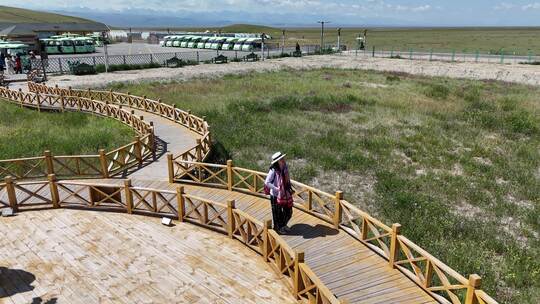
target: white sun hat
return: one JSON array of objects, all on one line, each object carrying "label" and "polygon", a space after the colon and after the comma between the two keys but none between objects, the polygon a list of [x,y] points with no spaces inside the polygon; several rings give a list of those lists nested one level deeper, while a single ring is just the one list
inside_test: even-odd
[{"label": "white sun hat", "polygon": [[285,157],[287,155],[285,154],[280,153],[282,152],[277,152],[272,155],[272,160],[271,164],[273,164],[277,162],[281,159]]}]

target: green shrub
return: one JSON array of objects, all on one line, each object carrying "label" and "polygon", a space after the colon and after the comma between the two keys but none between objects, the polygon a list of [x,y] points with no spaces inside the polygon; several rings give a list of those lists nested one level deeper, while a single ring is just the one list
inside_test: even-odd
[{"label": "green shrub", "polygon": [[437,99],[443,99],[447,98],[450,92],[450,91],[449,87],[444,84],[441,84],[435,83],[433,84],[429,84],[427,88],[426,89],[425,94],[429,97],[431,97]]},{"label": "green shrub", "polygon": [[[140,64],[127,64],[109,65],[108,71],[110,72],[128,70],[136,70],[143,69],[158,68],[162,66],[158,63],[152,62],[154,63]],[[105,72],[105,65],[103,64],[100,64],[96,65],[95,69],[97,73],[101,73]]]}]

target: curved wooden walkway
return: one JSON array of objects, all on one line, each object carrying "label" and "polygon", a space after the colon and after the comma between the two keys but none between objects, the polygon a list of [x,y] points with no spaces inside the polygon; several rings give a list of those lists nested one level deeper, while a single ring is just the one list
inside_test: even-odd
[{"label": "curved wooden walkway", "polygon": [[[262,174],[243,169],[248,175],[243,176],[228,166],[199,163],[209,151],[209,134],[207,126],[200,132],[200,123],[188,118],[191,131],[177,122],[179,114],[171,114],[171,108],[160,103],[109,92],[73,91],[69,89],[69,94],[133,106],[145,119],[153,122],[155,136],[168,144],[166,150],[173,153],[165,163],[163,154],[158,153],[157,161],[130,172],[131,180],[110,179],[38,182],[0,185],[0,204],[32,209],[36,206],[101,209],[172,217],[204,226],[229,235],[255,250],[280,273],[291,280],[291,292],[304,302],[319,303],[497,303],[478,288],[480,282],[473,275],[469,281],[400,235],[397,225],[393,230],[351,206],[337,193],[334,208],[323,202],[317,212],[311,205],[316,199],[323,201],[321,193],[306,188],[301,191],[309,197],[307,208],[297,205],[291,222],[292,231],[289,235],[279,236],[267,227],[271,212],[268,200],[260,196]],[[67,90],[44,87],[35,89],[65,95]],[[183,181],[187,175],[195,184],[184,184],[180,190],[172,181]],[[243,182],[248,188],[235,187]],[[370,244],[379,242],[379,248]],[[8,196],[11,187],[13,197]],[[374,231],[382,227],[382,232]]]}]

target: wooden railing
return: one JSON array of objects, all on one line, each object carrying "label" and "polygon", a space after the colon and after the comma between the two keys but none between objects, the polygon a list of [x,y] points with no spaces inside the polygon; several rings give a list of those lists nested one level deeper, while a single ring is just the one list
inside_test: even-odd
[{"label": "wooden railing", "polygon": [[[388,261],[389,266],[399,270],[416,283],[440,302],[456,304],[461,303],[485,303],[492,304],[496,302],[485,293],[479,289],[479,278],[476,274],[466,278],[400,234],[401,225],[395,224],[388,226],[344,199],[342,191],[336,191],[334,195],[292,180],[294,192],[295,207],[311,214],[343,230]],[[168,157],[171,178],[176,182],[189,183],[249,193],[258,196],[264,195],[264,181],[267,174],[265,173],[237,167],[229,160],[226,165],[177,160]],[[284,273],[289,271],[285,266],[290,264],[292,254],[280,247],[280,271]]]},{"label": "wooden railing", "polygon": [[131,143],[108,152],[99,149],[98,154],[92,155],[54,156],[49,151],[45,151],[43,156],[4,160],[0,160],[0,178],[10,175],[16,179],[29,179],[44,178],[49,174],[53,173],[62,178],[110,177],[124,173],[129,169],[138,165],[142,165],[143,161],[154,155],[155,151],[153,126],[134,114],[119,107],[102,102],[81,97],[70,96],[44,95],[37,93],[28,93],[0,87],[0,96],[11,102],[21,106],[37,109],[38,111],[45,110],[78,111],[113,118],[127,125],[139,134]]},{"label": "wooden railing", "polygon": [[270,228],[270,220],[262,222],[246,212],[235,208],[235,201],[218,202],[185,193],[181,185],[174,191],[136,187],[132,185],[131,180],[116,180],[114,184],[100,183],[92,181],[59,181],[53,173],[44,181],[14,181],[12,177],[6,177],[0,185],[0,210],[8,207],[17,212],[40,209],[61,208],[69,208],[112,211],[153,216],[165,216],[177,219],[182,222],[190,222],[223,233],[247,246],[263,257],[278,274],[286,279],[295,297],[305,303],[320,304],[320,303],[331,304],[345,303],[338,300],[304,262],[304,253],[292,250],[282,237]]},{"label": "wooden railing", "polygon": [[66,89],[57,87],[50,87],[45,85],[32,82],[28,82],[28,87],[31,92],[46,94],[53,94],[59,96],[73,96],[106,102],[117,105],[134,108],[163,117],[175,122],[192,131],[200,135],[195,146],[182,153],[173,156],[174,159],[193,161],[202,161],[206,159],[210,152],[211,146],[211,138],[209,125],[203,118],[193,115],[189,110],[185,111],[177,108],[173,105],[164,104],[159,100],[154,100],[146,98],[146,96],[135,96],[128,93],[118,93],[111,90],[107,91],[87,90],[79,90],[70,88]]}]

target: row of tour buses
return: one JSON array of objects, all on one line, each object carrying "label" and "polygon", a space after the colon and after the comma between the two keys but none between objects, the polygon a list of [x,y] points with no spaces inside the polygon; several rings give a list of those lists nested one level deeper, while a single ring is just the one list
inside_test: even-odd
[{"label": "row of tour buses", "polygon": [[19,41],[15,41],[3,40],[4,39],[0,40],[0,52],[5,54],[6,55],[16,56],[17,55],[23,56],[28,55],[29,51],[29,45],[23,43],[23,42]]},{"label": "row of tour buses", "polygon": [[96,51],[95,47],[100,45],[99,36],[93,35],[82,36],[80,35],[67,33],[62,35],[52,36],[48,38],[44,39],[40,39],[41,46],[41,50],[49,54],[70,54],[89,53],[93,53]]},{"label": "row of tour buses", "polygon": [[160,41],[160,45],[164,47],[196,48],[199,49],[227,50],[242,51],[255,51],[261,49],[262,42],[262,38],[247,38],[225,37],[204,36],[190,35],[173,35],[169,36],[165,36],[163,41]]}]

